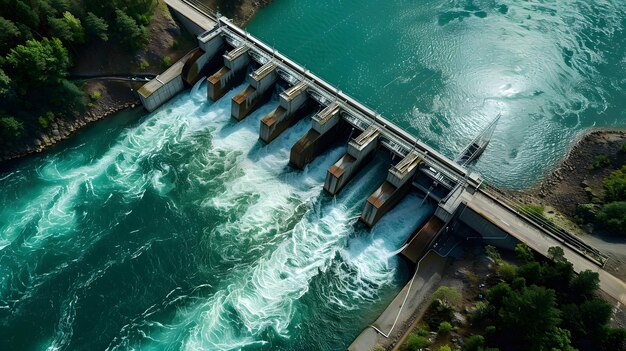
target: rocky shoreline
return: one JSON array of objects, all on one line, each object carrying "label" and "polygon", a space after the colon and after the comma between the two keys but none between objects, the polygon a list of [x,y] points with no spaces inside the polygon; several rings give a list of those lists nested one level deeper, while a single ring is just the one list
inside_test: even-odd
[{"label": "rocky shoreline", "polygon": [[[556,208],[561,213],[573,219],[577,214],[577,205],[591,202],[594,197],[601,198],[603,190],[603,179],[624,162],[624,156],[619,150],[626,141],[626,130],[593,129],[582,133],[574,142],[566,155],[550,174],[545,177],[542,181],[529,190],[515,193],[516,196],[528,203],[532,202]],[[599,155],[606,155],[610,160],[610,166],[597,169],[588,169]]]},{"label": "rocky shoreline", "polygon": [[15,150],[3,150],[0,154],[0,164],[2,164],[30,155],[42,152],[62,141],[68,139],[85,127],[90,125],[95,122],[127,109],[134,107],[140,103],[138,96],[124,101],[103,101],[76,118],[71,120],[67,118],[59,118],[50,123],[49,129],[45,133],[41,132],[36,138],[23,142],[21,146]]},{"label": "rocky shoreline", "polygon": [[[588,244],[606,254],[609,258],[605,265],[604,269],[621,279],[626,280],[626,237],[616,235],[598,230],[593,225],[582,220],[581,207],[593,205],[602,201],[604,191],[603,182],[606,177],[626,161],[626,153],[620,151],[622,146],[626,143],[626,130],[620,130],[594,129],[581,134],[573,144],[569,152],[547,177],[534,187],[525,191],[508,192],[522,203],[537,205],[544,211],[543,215],[556,224],[576,235]],[[597,168],[589,167],[595,162],[597,157],[602,155],[606,156],[610,161],[609,166]]]}]

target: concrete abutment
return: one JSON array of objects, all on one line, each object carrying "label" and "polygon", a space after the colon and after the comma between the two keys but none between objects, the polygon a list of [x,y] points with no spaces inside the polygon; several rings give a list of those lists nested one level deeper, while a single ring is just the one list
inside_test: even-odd
[{"label": "concrete abutment", "polygon": [[245,45],[234,49],[223,55],[224,66],[208,78],[207,93],[208,98],[212,101],[216,101],[225,95],[230,90],[244,80],[250,60],[249,53],[248,55],[249,48]]},{"label": "concrete abutment", "polygon": [[270,98],[273,92],[274,84],[278,77],[276,70],[277,66],[271,62],[264,65],[249,75],[249,85],[243,91],[232,98],[231,109],[231,116],[238,121],[242,120],[250,114],[255,108],[263,103]]},{"label": "concrete abutment", "polygon": [[290,153],[290,164],[295,167],[302,170],[308,164],[325,151],[331,145],[347,137],[350,130],[346,122],[341,118],[340,113],[341,109],[337,103],[333,102],[313,117],[311,129],[299,140],[293,146]]},{"label": "concrete abutment", "polygon": [[412,150],[397,164],[389,170],[386,181],[367,199],[364,209],[360,218],[368,227],[373,227],[382,217],[386,213],[401,201],[411,188],[411,181],[416,171],[421,160],[417,152]]},{"label": "concrete abutment", "polygon": [[299,120],[303,114],[300,112],[307,103],[308,97],[306,92],[308,85],[304,82],[300,82],[280,94],[280,105],[273,111],[261,120],[260,125],[259,137],[264,143],[269,143],[281,134],[285,130]]},{"label": "concrete abutment", "polygon": [[324,188],[329,194],[336,195],[366,163],[378,146],[378,139],[380,132],[377,127],[371,126],[348,143],[347,153],[338,160],[327,172]]}]

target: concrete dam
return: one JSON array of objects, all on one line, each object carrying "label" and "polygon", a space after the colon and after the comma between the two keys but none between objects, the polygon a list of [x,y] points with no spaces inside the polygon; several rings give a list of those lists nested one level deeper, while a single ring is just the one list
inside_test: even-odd
[{"label": "concrete dam", "polygon": [[310,129],[290,147],[289,164],[300,171],[334,145],[346,145],[346,151],[327,171],[323,188],[330,196],[338,195],[349,182],[358,180],[355,176],[379,152],[388,153],[393,161],[384,180],[366,200],[359,220],[371,228],[411,191],[421,192],[435,207],[434,215],[412,234],[399,254],[416,264],[440,236],[454,223],[462,223],[484,237],[511,236],[547,257],[549,247],[561,246],[576,272],[590,270],[600,273],[600,288],[621,303],[626,303],[626,284],[603,269],[607,257],[565,230],[524,210],[522,206],[494,187],[488,186],[480,175],[467,169],[467,164],[480,154],[488,142],[472,143],[454,160],[447,157],[282,54],[235,25],[225,17],[218,18],[198,4],[177,0],[166,0],[174,13],[197,37],[198,47],[138,91],[145,109],[152,111],[184,89],[206,79],[206,98],[214,102],[244,82],[247,86],[231,99],[231,117],[236,124],[275,96],[278,95],[278,106],[260,120],[258,136],[261,143],[269,144],[296,123],[310,116]]}]

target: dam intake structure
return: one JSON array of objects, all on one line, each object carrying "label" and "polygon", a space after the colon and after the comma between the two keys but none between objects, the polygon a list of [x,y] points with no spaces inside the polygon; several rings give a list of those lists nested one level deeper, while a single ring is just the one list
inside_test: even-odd
[{"label": "dam intake structure", "polygon": [[[550,246],[561,246],[577,272],[589,269],[600,273],[600,288],[617,300],[626,303],[626,284],[602,269],[607,257],[565,230],[523,211],[522,206],[506,198],[494,188],[486,184],[481,176],[465,167],[478,158],[488,145],[489,137],[494,130],[499,116],[454,159],[450,159],[381,116],[243,30],[224,17],[217,18],[185,1],[167,0],[179,16],[186,16],[189,12],[209,18],[215,22],[214,26],[198,35],[198,46],[204,53],[185,60],[181,72],[198,72],[194,77],[188,74],[184,81],[187,86],[206,79],[207,99],[214,101],[221,99],[229,90],[243,83],[247,86],[231,99],[231,115],[233,123],[239,123],[274,96],[279,104],[260,120],[258,138],[265,145],[270,144],[287,129],[311,115],[309,129],[293,144],[289,153],[289,163],[295,170],[305,170],[310,163],[335,145],[345,145],[347,151],[327,170],[323,188],[331,197],[337,195],[368,163],[378,153],[387,153],[393,161],[385,179],[367,199],[359,217],[366,227],[373,227],[409,193],[415,191],[424,194],[425,200],[435,205],[434,215],[412,234],[400,254],[416,263],[423,253],[457,220],[485,237],[496,235],[510,235],[547,257]],[[145,107],[151,111],[164,101],[156,89],[155,94],[139,95]]]}]

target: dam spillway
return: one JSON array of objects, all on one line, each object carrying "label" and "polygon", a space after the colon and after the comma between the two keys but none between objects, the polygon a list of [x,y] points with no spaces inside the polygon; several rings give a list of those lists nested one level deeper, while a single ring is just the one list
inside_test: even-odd
[{"label": "dam spillway", "polygon": [[[385,149],[394,159],[386,180],[368,197],[359,219],[371,228],[411,191],[415,188],[436,204],[435,216],[444,223],[443,230],[453,220],[476,222],[461,216],[468,209],[486,220],[487,226],[478,227],[472,222],[469,226],[478,231],[501,231],[526,243],[545,256],[549,246],[564,246],[567,256],[573,257],[575,271],[589,269],[602,271],[601,288],[620,301],[626,301],[626,284],[600,269],[608,257],[561,228],[519,211],[520,204],[508,205],[507,201],[485,187],[483,179],[477,174],[468,171],[464,165],[480,156],[487,144],[480,144],[480,135],[459,156],[460,162],[453,161],[299,65],[240,28],[224,17],[217,18],[194,5],[192,1],[167,0],[179,15],[189,20],[183,12],[199,14],[216,22],[214,27],[198,35],[199,47],[206,53],[195,61],[184,64],[198,66],[198,62],[217,62],[218,68],[208,77],[207,97],[218,97],[244,79],[248,86],[232,99],[231,115],[239,122],[267,99],[276,86],[282,86],[281,104],[260,121],[259,139],[267,143],[301,118],[290,104],[288,95],[297,92],[298,101],[319,107],[311,119],[311,128],[291,147],[289,165],[301,170],[331,146],[343,143],[351,145],[344,156],[340,158],[328,169],[323,188],[330,194],[337,194],[355,172],[365,166],[372,150]],[[475,205],[474,194],[482,194],[491,199],[490,206],[496,206],[490,211],[479,211]],[[525,229],[516,232],[507,222],[498,223],[496,213],[507,213]],[[156,106],[149,96],[140,96],[145,106]],[[533,239],[537,236],[545,237],[549,240],[539,244]],[[488,129],[494,130],[497,117]],[[360,153],[357,146],[367,141],[362,149]],[[192,71],[204,71],[199,66]],[[184,81],[195,81],[188,77]]]},{"label": "dam spillway", "polygon": [[[290,164],[296,168],[302,169],[331,146],[338,143],[348,143],[348,152],[328,170],[324,188],[331,194],[336,194],[366,163],[376,149],[385,149],[399,162],[390,169],[388,178],[369,198],[361,216],[362,221],[369,226],[373,226],[409,192],[415,174],[420,168],[429,167],[439,179],[431,176],[431,183],[446,183],[448,191],[461,183],[478,188],[481,181],[477,174],[471,174],[463,167],[446,157],[376,113],[234,25],[224,17],[217,19],[216,26],[198,36],[199,47],[206,53],[198,60],[218,63],[213,73],[207,74],[207,97],[211,100],[217,100],[234,86],[243,83],[247,87],[232,98],[231,114],[234,120],[240,121],[269,99],[278,85],[284,88],[279,94],[280,105],[260,121],[259,139],[266,143],[270,142],[306,113],[302,106],[317,106],[317,111],[311,119],[311,128],[293,146],[290,153]],[[145,106],[155,106],[151,96],[141,96]],[[189,61],[185,65],[197,64]],[[204,71],[200,67],[195,71]]]}]

